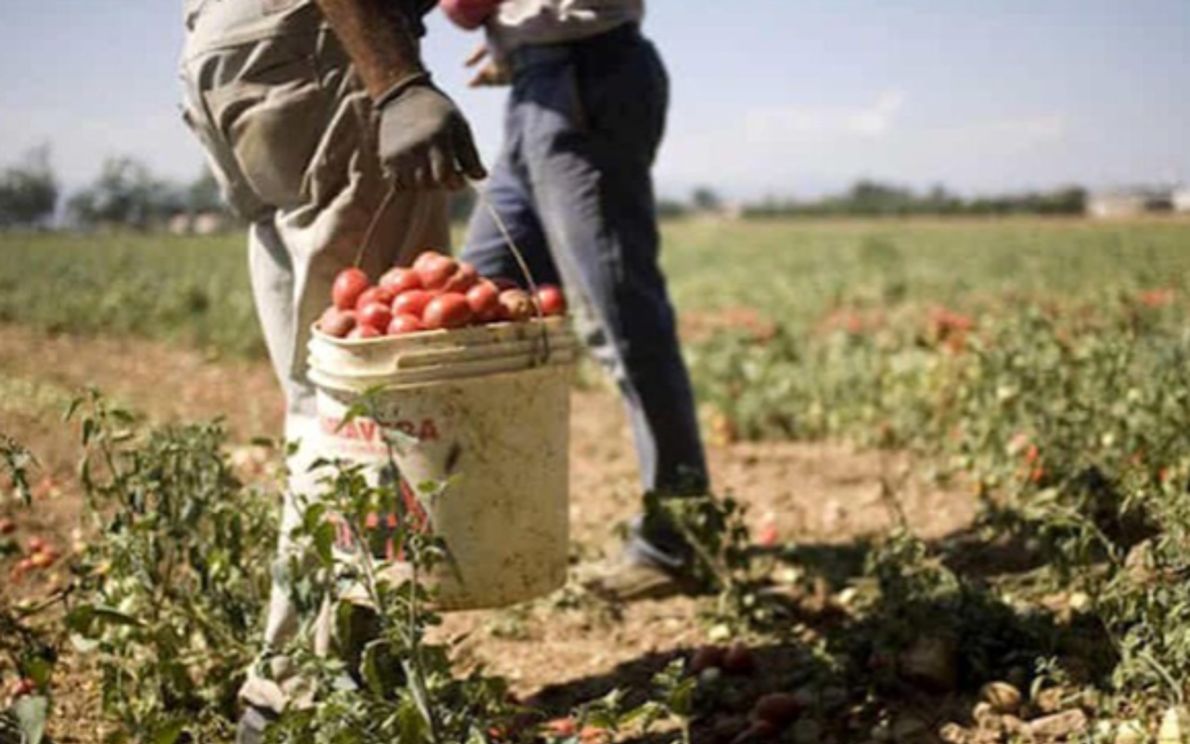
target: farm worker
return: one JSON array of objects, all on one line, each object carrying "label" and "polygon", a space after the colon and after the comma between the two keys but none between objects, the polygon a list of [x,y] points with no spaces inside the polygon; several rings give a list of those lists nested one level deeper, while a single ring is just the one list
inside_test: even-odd
[{"label": "farm worker", "polygon": [[[629,415],[644,490],[675,494],[706,489],[706,466],[688,373],[681,356],[672,306],[658,261],[659,239],[650,170],[664,131],[669,82],[655,47],[640,33],[644,0],[441,0],[443,11],[464,29],[486,28],[486,43],[467,63],[479,67],[472,86],[511,84],[503,150],[486,185],[486,197],[508,227],[539,282],[563,283],[590,349],[617,384]],[[676,589],[689,552],[670,525],[652,515],[635,519],[624,553],[593,573],[591,588],[626,599]],[[518,276],[517,268],[499,226],[482,205],[472,217],[462,255],[487,276]]]},{"label": "farm worker", "polygon": [[[249,224],[249,265],[252,287],[268,350],[286,397],[286,439],[309,443],[317,431],[313,390],[308,380],[305,359],[308,330],[321,311],[336,273],[353,262],[368,226],[394,182],[399,190],[379,226],[361,267],[372,276],[430,246],[446,247],[449,239],[445,190],[485,175],[468,126],[453,102],[434,85],[419,56],[423,14],[434,8],[434,0],[185,0],[186,41],[183,54],[184,116],[205,147],[209,162],[230,204]],[[248,706],[239,728],[238,741],[260,741],[265,722],[301,690],[301,682],[279,651],[295,636],[297,617],[283,579],[273,587],[265,637],[267,675],[252,673],[241,694]],[[281,558],[290,550],[286,536],[299,519],[292,494],[311,493],[316,487],[306,469],[314,455],[306,445],[290,461],[291,481],[282,519]],[[327,650],[331,639],[323,637],[318,644]]]}]

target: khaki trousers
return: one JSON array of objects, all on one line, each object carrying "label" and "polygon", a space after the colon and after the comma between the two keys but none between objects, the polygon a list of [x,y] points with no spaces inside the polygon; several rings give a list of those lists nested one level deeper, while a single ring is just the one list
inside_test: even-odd
[{"label": "khaki trousers", "polygon": [[[306,470],[318,450],[313,388],[307,378],[306,349],[310,327],[328,304],[334,275],[353,263],[367,229],[389,190],[377,153],[377,121],[370,102],[341,47],[310,0],[187,0],[184,7],[187,32],[181,67],[184,91],[183,116],[204,146],[210,166],[232,208],[250,223],[248,248],[251,283],[270,358],[286,396],[286,438],[302,442],[289,464],[291,476],[283,513],[277,568],[287,565],[292,548],[287,533],[299,520],[294,496],[313,493],[316,484]],[[446,249],[450,240],[444,192],[401,192],[383,215],[361,267],[373,276],[427,248]],[[298,623],[282,570],[276,570],[264,642],[270,674],[252,673],[241,695],[254,705],[280,710],[301,686],[280,651],[293,639]],[[323,632],[317,644],[325,649],[329,633]]]}]

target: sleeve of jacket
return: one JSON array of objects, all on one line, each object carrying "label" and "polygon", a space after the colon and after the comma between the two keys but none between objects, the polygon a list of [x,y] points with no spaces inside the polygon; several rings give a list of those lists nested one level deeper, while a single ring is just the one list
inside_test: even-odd
[{"label": "sleeve of jacket", "polygon": [[410,26],[416,33],[419,38],[426,34],[426,30],[423,17],[433,10],[437,4],[436,0],[391,0],[394,4],[398,5],[410,20]]}]

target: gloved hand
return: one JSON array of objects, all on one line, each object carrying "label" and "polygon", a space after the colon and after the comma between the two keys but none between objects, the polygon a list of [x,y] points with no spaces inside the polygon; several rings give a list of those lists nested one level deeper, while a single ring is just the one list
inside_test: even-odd
[{"label": "gloved hand", "polygon": [[379,154],[398,189],[463,188],[466,177],[480,179],[486,176],[468,124],[452,100],[425,78],[403,84],[380,100]]},{"label": "gloved hand", "polygon": [[474,68],[486,60],[469,82],[469,86],[474,88],[503,86],[511,84],[511,74],[506,64],[496,56],[492,55],[486,43],[479,46],[465,62],[465,67]]}]

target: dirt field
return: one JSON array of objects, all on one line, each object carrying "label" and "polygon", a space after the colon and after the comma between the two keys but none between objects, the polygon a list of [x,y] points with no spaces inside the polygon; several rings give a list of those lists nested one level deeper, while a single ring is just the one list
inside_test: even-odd
[{"label": "dirt field", "polygon": [[[76,435],[56,416],[56,407],[73,391],[90,384],[159,420],[225,417],[238,441],[279,431],[280,397],[265,363],[209,361],[199,354],[144,341],[57,336],[50,339],[21,327],[0,326],[0,413],[4,429],[29,444],[57,484],[23,520],[22,529],[68,546],[81,508],[70,486]],[[442,631],[456,639],[461,663],[478,663],[509,678],[523,696],[543,692],[571,701],[613,685],[643,681],[676,651],[699,643],[702,635],[691,600],[675,598],[612,608],[589,600],[572,607],[546,600],[506,611],[462,614],[449,617]],[[914,467],[904,456],[858,451],[841,444],[765,443],[710,447],[715,485],[747,502],[753,529],[774,524],[781,539],[806,548],[841,546],[886,528],[892,516],[880,495],[882,478],[899,479]],[[635,464],[626,426],[613,393],[600,389],[574,392],[572,427],[571,514],[576,552],[591,560],[616,546],[608,527],[630,516],[638,506]],[[975,513],[974,499],[962,492],[938,490],[910,477],[901,502],[910,521],[927,537],[939,537],[963,528]],[[95,690],[87,687],[74,659],[65,666],[73,671],[55,721],[62,741],[86,741],[95,724]],[[35,593],[38,585],[27,583],[4,592]]]}]

